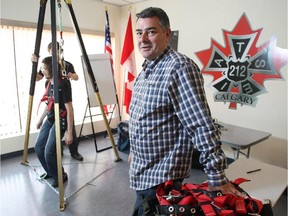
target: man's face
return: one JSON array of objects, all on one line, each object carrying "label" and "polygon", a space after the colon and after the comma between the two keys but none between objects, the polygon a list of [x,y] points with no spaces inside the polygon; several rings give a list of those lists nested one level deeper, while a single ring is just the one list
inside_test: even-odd
[{"label": "man's face", "polygon": [[[52,48],[50,48],[49,50],[48,48],[48,52],[52,57],[53,52],[52,54]],[[58,48],[57,50],[56,48],[57,57],[59,53],[59,52]]]},{"label": "man's face", "polygon": [[159,56],[169,44],[170,35],[171,31],[172,30],[168,29],[164,31],[161,25],[160,26],[159,18],[157,17],[153,17],[151,18],[140,18],[137,20],[136,27],[136,32],[137,44],[140,52],[144,58],[148,60],[152,60]]}]

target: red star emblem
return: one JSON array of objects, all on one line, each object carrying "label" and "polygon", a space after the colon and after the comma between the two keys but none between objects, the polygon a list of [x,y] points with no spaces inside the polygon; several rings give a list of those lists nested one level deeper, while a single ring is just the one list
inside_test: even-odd
[{"label": "red star emblem", "polygon": [[260,29],[253,31],[245,14],[243,14],[233,31],[230,32],[223,30],[224,34],[225,48],[212,39],[211,47],[209,49],[197,52],[197,56],[203,64],[203,68],[201,72],[204,74],[212,75],[214,79],[210,85],[216,92],[214,95],[214,100],[218,102],[229,102],[230,104],[229,108],[233,109],[237,109],[237,103],[244,105],[255,106],[258,100],[257,96],[266,92],[264,85],[264,81],[267,79],[282,79],[280,72],[280,70],[288,61],[288,50],[276,47],[276,37],[269,38],[271,39],[257,48],[257,42],[260,36],[262,29]]}]

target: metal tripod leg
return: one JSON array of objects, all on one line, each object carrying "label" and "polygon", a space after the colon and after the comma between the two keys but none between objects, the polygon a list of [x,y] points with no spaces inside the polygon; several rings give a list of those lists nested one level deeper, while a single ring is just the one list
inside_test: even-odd
[{"label": "metal tripod leg", "polygon": [[83,42],[79,27],[75,16],[71,2],[71,0],[65,0],[69,9],[69,10],[74,27],[74,29],[77,34],[83,58],[92,84],[93,84],[93,88],[96,96],[96,98],[100,107],[101,111],[109,137],[111,141],[112,147],[113,148],[116,159],[115,160],[116,162],[122,160],[119,155],[114,140],[110,127],[107,120],[106,114],[103,108],[103,104],[100,95],[98,87],[92,69],[86,50]]},{"label": "metal tripod leg", "polygon": [[[30,85],[29,98],[28,109],[27,113],[26,126],[25,136],[23,154],[23,158],[21,164],[25,165],[26,164],[28,163],[27,159],[30,131],[31,115],[32,111],[33,100],[35,89],[35,85],[36,81],[37,73],[38,62],[32,62],[32,69]],[[45,17],[45,13],[47,0],[41,0],[40,3],[40,7],[39,11],[37,29],[35,45],[34,53],[38,58],[40,49],[42,35],[44,19]]]},{"label": "metal tripod leg", "polygon": [[[55,1],[57,0],[50,0],[51,16],[51,25],[52,47],[52,59],[53,77],[53,81],[55,85],[53,87],[54,93],[54,109],[55,121],[56,143],[57,167],[58,177],[59,202],[59,207],[60,211],[64,211],[66,206],[66,204],[64,198],[63,178],[62,163],[62,158],[61,133],[60,128],[59,95],[59,86],[55,84],[58,83],[59,77],[57,49],[56,43],[57,45],[56,30],[56,10]],[[70,124],[72,124],[71,121]]]},{"label": "metal tripod leg", "polygon": [[[65,206],[63,188],[62,166],[61,149],[60,121],[59,117],[59,104],[56,103],[57,100],[55,98],[55,112],[56,120],[55,118],[56,134],[57,156],[58,175],[59,189],[59,198],[60,210],[64,210]],[[23,154],[23,159],[21,164],[27,165],[28,161],[27,162],[28,149],[30,130],[31,117],[33,102],[33,98],[35,90],[35,85],[37,76],[37,72],[38,62],[32,62],[32,70],[30,86],[28,107],[26,129]],[[36,37],[34,54],[39,58],[39,53],[40,49],[44,22],[47,0],[40,0],[40,6],[38,20]],[[54,48],[53,51],[53,70],[57,73],[56,38],[56,30],[55,7],[55,0],[51,0],[51,16],[52,36],[52,40]],[[56,77],[58,80],[58,73]],[[58,85],[57,87],[56,87],[58,92]],[[59,103],[59,98],[57,102]],[[61,169],[58,168],[61,167]],[[54,76],[55,78],[55,73]],[[57,127],[58,124],[58,129]]]}]

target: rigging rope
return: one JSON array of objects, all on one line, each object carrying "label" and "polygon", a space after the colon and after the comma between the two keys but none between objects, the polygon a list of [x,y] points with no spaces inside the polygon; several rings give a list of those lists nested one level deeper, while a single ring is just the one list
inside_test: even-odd
[{"label": "rigging rope", "polygon": [[61,66],[62,76],[66,77],[67,75],[65,66],[64,55],[64,48],[63,50],[64,43],[63,34],[62,17],[62,9],[61,0],[57,0],[58,10],[57,9],[58,13],[59,24],[60,40],[58,53],[59,58],[59,62]]}]

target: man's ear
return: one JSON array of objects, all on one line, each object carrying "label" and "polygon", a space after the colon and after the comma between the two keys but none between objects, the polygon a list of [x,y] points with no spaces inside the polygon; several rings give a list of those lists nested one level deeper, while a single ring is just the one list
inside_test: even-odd
[{"label": "man's ear", "polygon": [[166,31],[167,42],[169,43],[170,42],[171,34],[171,30],[169,27]]}]

